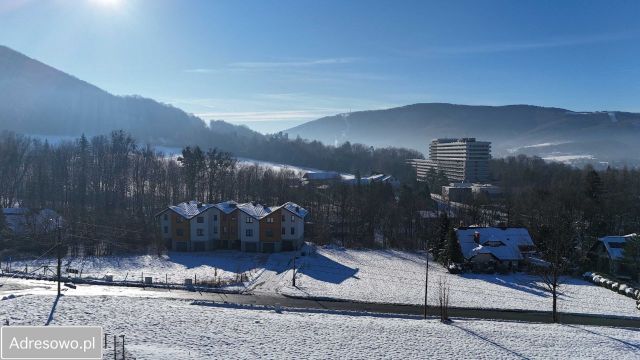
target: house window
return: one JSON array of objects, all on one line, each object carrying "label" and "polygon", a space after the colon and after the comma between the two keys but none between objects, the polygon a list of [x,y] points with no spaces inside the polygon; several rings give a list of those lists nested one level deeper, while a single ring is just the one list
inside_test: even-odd
[{"label": "house window", "polygon": [[176,223],[182,223],[183,221],[182,217],[178,216],[177,218],[176,216]]},{"label": "house window", "polygon": [[295,227],[291,227],[290,230],[290,234],[293,235],[295,234]]},{"label": "house window", "polygon": [[285,215],[282,215],[282,222],[285,222],[286,220],[286,219]]},{"label": "house window", "polygon": [[247,218],[246,216],[246,223],[253,223],[253,218],[248,216]]},{"label": "house window", "polygon": [[291,222],[295,222],[295,216],[292,215],[291,218]]},{"label": "house window", "polygon": [[281,234],[284,235],[286,234],[286,229],[287,228],[283,227],[282,228]]},{"label": "house window", "polygon": [[197,223],[204,223],[204,217],[197,217]]},{"label": "house window", "polygon": [[168,234],[168,226],[164,226],[164,233],[167,234]]},{"label": "house window", "polygon": [[246,229],[246,232],[245,233],[247,237],[252,237],[253,235],[253,230],[251,229]]},{"label": "house window", "polygon": [[164,219],[165,221],[168,220],[168,214],[164,214]]},{"label": "house window", "polygon": [[232,217],[231,220],[232,221],[236,221],[236,217]]},{"label": "house window", "polygon": [[268,217],[266,221],[268,223],[273,223],[274,221],[275,220],[271,217]]},{"label": "house window", "polygon": [[219,227],[215,226],[213,228],[213,233],[216,234],[218,233],[218,228]]},{"label": "house window", "polygon": [[266,229],[266,233],[265,231],[267,237],[271,237],[269,238],[273,237],[273,229]]},{"label": "house window", "polygon": [[213,219],[214,222],[218,220],[218,216],[214,214]]},{"label": "house window", "polygon": [[223,234],[226,234],[228,231],[226,226],[224,227],[223,228]]},{"label": "house window", "polygon": [[184,234],[184,233],[183,229],[176,229],[176,236],[183,236]]},{"label": "house window", "polygon": [[197,236],[204,236],[204,230],[202,229],[197,229]]}]

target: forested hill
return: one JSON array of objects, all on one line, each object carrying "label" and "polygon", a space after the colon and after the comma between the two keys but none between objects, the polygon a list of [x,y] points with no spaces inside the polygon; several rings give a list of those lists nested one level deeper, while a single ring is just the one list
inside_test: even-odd
[{"label": "forested hill", "polygon": [[420,156],[415,152],[398,149],[378,149],[373,152],[368,146],[354,146],[348,144],[339,148],[328,147],[316,142],[292,140],[280,135],[265,136],[242,126],[237,126],[221,121],[214,121],[208,126],[199,118],[174,107],[141,96],[117,96],[4,46],[0,46],[0,129],[26,134],[53,136],[107,135],[115,130],[123,130],[132,135],[138,143],[174,147],[198,145],[206,149],[215,147],[238,156],[331,170],[367,173],[374,171],[388,172],[400,177],[408,171],[403,159]]},{"label": "forested hill", "polygon": [[78,136],[84,133],[88,135],[106,134],[117,129],[122,129],[134,135],[139,141],[169,146],[183,146],[187,140],[191,143],[209,140],[213,135],[220,134],[249,137],[257,134],[247,128],[216,121],[212,126],[214,131],[210,131],[202,120],[179,109],[150,99],[137,96],[115,96],[99,88],[6,47],[0,45],[0,129],[31,134]]},{"label": "forested hill", "polygon": [[376,146],[402,146],[426,152],[429,140],[440,137],[474,137],[492,142],[494,157],[520,153],[545,157],[576,156],[591,156],[600,160],[623,160],[629,157],[640,161],[640,143],[636,140],[640,134],[640,114],[614,111],[590,112],[577,112],[564,109],[524,105],[496,106],[476,106],[441,103],[421,103],[401,107],[372,111],[363,111],[326,117],[300,125],[286,131],[290,135],[331,143],[347,141],[367,143]]}]

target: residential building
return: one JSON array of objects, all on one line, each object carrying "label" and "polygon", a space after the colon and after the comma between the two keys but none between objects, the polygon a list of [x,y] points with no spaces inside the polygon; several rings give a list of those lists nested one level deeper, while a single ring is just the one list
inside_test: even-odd
[{"label": "residential building", "polygon": [[252,252],[269,252],[294,250],[300,247],[304,240],[304,223],[308,211],[293,203],[289,202],[279,206],[270,207],[255,203],[249,203],[239,204],[233,201],[228,201],[215,204],[205,204],[192,201],[169,207],[157,214],[162,236],[169,248],[176,251],[209,251],[215,249],[235,249]]},{"label": "residential building", "polygon": [[471,184],[463,183],[452,183],[448,186],[442,186],[442,195],[445,200],[448,201],[463,203],[469,202],[472,198],[473,194]]},{"label": "residential building", "polygon": [[429,159],[412,159],[407,162],[415,167],[418,179],[423,180],[427,177],[430,171],[443,172],[451,182],[485,183],[489,181],[489,166],[491,143],[483,141],[478,141],[474,138],[462,138],[458,139],[444,138],[440,138],[432,141],[429,147]]},{"label": "residential building", "polygon": [[638,236],[636,233],[622,236],[606,236],[598,239],[589,251],[588,256],[594,271],[606,272],[619,277],[628,277],[633,275],[628,267],[624,263],[624,248],[626,243],[630,238]]},{"label": "residential building", "polygon": [[501,196],[501,188],[491,184],[467,183],[451,183],[447,186],[442,186],[441,193],[444,200],[449,201],[462,203],[466,203],[473,199],[476,199],[481,196],[489,198],[495,198]]},{"label": "residential building", "polygon": [[366,185],[374,183],[388,183],[395,187],[399,186],[399,181],[391,175],[381,174],[373,174],[369,176],[364,176],[359,179],[354,175],[348,174],[341,174],[334,172],[308,171],[302,177],[302,183],[306,185],[322,186],[326,186],[338,183],[341,183],[351,185],[355,185],[359,183],[362,185]]},{"label": "residential building", "polygon": [[463,257],[477,270],[491,269],[496,270],[515,270],[523,266],[526,260],[536,254],[536,249],[532,239],[527,229],[521,228],[479,227],[461,227],[455,230],[458,242],[459,242]]},{"label": "residential building", "polygon": [[304,184],[319,185],[327,185],[333,183],[342,181],[342,175],[336,172],[312,171],[307,171],[309,172],[304,173],[302,177],[302,181]]},{"label": "residential building", "polygon": [[54,230],[63,225],[62,217],[55,211],[50,209],[43,209],[37,210],[26,208],[2,208],[5,224],[10,233],[17,236],[28,235],[35,235],[44,234]]}]

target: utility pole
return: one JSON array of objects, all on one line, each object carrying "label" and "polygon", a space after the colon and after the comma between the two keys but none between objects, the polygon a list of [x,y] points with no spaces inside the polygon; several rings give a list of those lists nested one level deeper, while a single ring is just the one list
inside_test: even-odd
[{"label": "utility pole", "polygon": [[425,277],[425,286],[424,307],[424,319],[428,318],[427,317],[428,297],[428,277],[429,257],[428,240],[425,239],[425,250],[426,256]]},{"label": "utility pole", "polygon": [[125,358],[125,336],[124,334],[119,336],[122,337],[122,359],[124,360]]},{"label": "utility pole", "polygon": [[117,351],[117,339],[116,335],[113,335],[114,345],[114,360],[118,360],[116,359]]},{"label": "utility pole", "polygon": [[296,257],[294,254],[293,260],[292,283],[293,287],[296,287],[296,268],[295,261]]},{"label": "utility pole", "polygon": [[61,269],[62,251],[61,234],[61,230],[59,224],[59,220],[58,223],[58,229],[57,250],[57,293],[59,298],[61,295]]}]

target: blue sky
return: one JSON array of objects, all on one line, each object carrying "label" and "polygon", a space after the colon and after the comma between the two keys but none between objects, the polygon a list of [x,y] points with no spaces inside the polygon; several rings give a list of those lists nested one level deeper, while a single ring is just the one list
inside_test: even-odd
[{"label": "blue sky", "polygon": [[0,43],[117,94],[138,94],[172,104],[202,117],[244,123],[264,131],[280,130],[299,122],[348,111],[385,108],[419,102],[443,102],[496,105],[520,103],[563,107],[580,111],[603,110],[640,111],[640,1],[355,1],[310,1],[68,0],[1,0],[0,5]]}]

